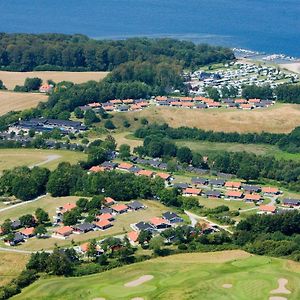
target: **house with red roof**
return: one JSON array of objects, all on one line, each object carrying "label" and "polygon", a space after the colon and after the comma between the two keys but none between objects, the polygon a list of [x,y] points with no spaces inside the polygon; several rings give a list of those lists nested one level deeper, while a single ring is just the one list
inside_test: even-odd
[{"label": "house with red roof", "polygon": [[30,228],[26,228],[20,231],[20,233],[25,237],[23,238],[27,239],[34,236],[35,235],[34,233],[34,229],[36,228],[32,227],[28,227]]},{"label": "house with red roof", "polygon": [[113,226],[113,225],[109,220],[105,219],[100,219],[99,221],[95,222],[95,224],[96,228],[101,230],[105,230]]},{"label": "house with red roof", "polygon": [[137,231],[132,231],[128,233],[127,232],[127,236],[131,244],[134,246],[138,244],[138,240],[139,234]]},{"label": "house with red roof", "polygon": [[158,217],[153,217],[155,218],[150,219],[150,223],[155,229],[159,230],[166,229],[171,227],[170,223],[166,220],[162,218]]},{"label": "house with red roof", "polygon": [[274,187],[262,187],[262,192],[265,194],[274,195],[278,195],[280,192],[278,188]]},{"label": "house with red roof", "polygon": [[57,213],[59,213],[64,214],[64,213],[69,211],[75,208],[76,208],[76,204],[74,203],[66,203],[66,204],[62,206],[57,208]]},{"label": "house with red roof", "polygon": [[227,191],[225,195],[225,198],[232,199],[241,199],[243,196],[243,192],[239,191],[231,190],[233,191]]},{"label": "house with red roof", "polygon": [[103,213],[101,214],[96,216],[96,220],[103,220],[114,221],[115,219],[113,215],[109,213]]},{"label": "house with red roof", "polygon": [[137,172],[136,175],[141,176],[145,176],[151,178],[153,177],[154,173],[153,171],[149,170],[141,170]]},{"label": "house with red roof", "polygon": [[105,171],[105,168],[101,166],[92,166],[89,170],[89,172],[95,172],[93,173],[101,172]]},{"label": "house with red roof", "polygon": [[[89,249],[89,247],[90,243],[88,242],[85,243],[79,246],[79,249],[78,249],[81,254],[85,255]],[[98,256],[104,253],[104,252],[99,245],[96,245],[96,256]]]},{"label": "house with red roof", "polygon": [[251,193],[253,194],[248,193],[246,195],[245,193],[244,200],[247,202],[258,202],[262,200],[261,195],[257,193]]},{"label": "house with red roof", "polygon": [[44,93],[49,93],[53,91],[54,86],[52,84],[48,84],[46,83],[42,85],[41,85],[39,89],[39,92]]},{"label": "house with red roof", "polygon": [[201,194],[202,190],[200,189],[195,188],[191,188],[187,187],[189,188],[184,189],[182,193],[183,196],[199,196]]},{"label": "house with red roof", "polygon": [[129,169],[131,169],[134,165],[130,163],[124,162],[120,163],[117,167],[117,169],[124,171],[129,171]]},{"label": "house with red roof", "polygon": [[56,238],[66,239],[69,236],[73,233],[73,228],[70,226],[63,226],[61,227],[60,227],[54,230],[54,232],[52,236]]},{"label": "house with red roof", "polygon": [[111,207],[116,214],[122,214],[127,212],[128,210],[128,206],[124,204],[116,204],[112,206]]},{"label": "house with red roof", "polygon": [[225,182],[225,188],[236,189],[240,189],[241,187],[241,182],[235,182],[227,181],[229,182]]},{"label": "house with red roof", "polygon": [[162,178],[168,185],[173,179],[171,174],[165,173],[160,173],[162,172],[158,173],[154,176],[156,176]]},{"label": "house with red roof", "polygon": [[105,197],[104,199],[104,203],[107,207],[108,206],[115,204],[116,202],[113,198],[109,197]]},{"label": "house with red roof", "polygon": [[277,210],[276,206],[270,205],[260,205],[259,208],[259,212],[257,213],[264,214],[274,214],[278,211]]}]

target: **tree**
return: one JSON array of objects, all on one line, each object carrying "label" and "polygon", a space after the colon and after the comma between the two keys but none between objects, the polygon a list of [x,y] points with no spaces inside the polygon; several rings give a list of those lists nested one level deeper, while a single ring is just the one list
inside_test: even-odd
[{"label": "tree", "polygon": [[101,209],[103,201],[103,197],[101,196],[93,196],[91,200],[87,203],[86,207],[88,211],[99,209]]},{"label": "tree", "polygon": [[102,147],[90,147],[88,151],[88,164],[93,165],[97,165],[102,163],[107,160],[108,152],[107,150]]},{"label": "tree", "polygon": [[84,198],[80,198],[76,203],[76,207],[82,211],[82,212],[86,211],[88,202],[88,199]]},{"label": "tree", "polygon": [[107,129],[112,130],[116,128],[114,124],[111,120],[106,120],[104,124],[104,127]]},{"label": "tree", "polygon": [[46,269],[47,273],[49,273],[55,275],[68,275],[71,273],[72,269],[72,263],[64,252],[57,248],[55,248],[48,258],[47,261],[47,265]]},{"label": "tree", "polygon": [[1,227],[2,231],[3,234],[7,234],[11,232],[12,230],[12,223],[10,219],[6,219],[2,225]]},{"label": "tree", "polygon": [[84,115],[84,121],[85,125],[89,126],[93,123],[99,122],[100,121],[99,116],[98,118],[96,114],[93,110],[89,109],[91,110],[87,110]]},{"label": "tree", "polygon": [[2,80],[0,80],[0,90],[6,90],[6,89],[5,85],[4,85]]},{"label": "tree", "polygon": [[47,232],[47,230],[45,226],[41,224],[39,224],[36,228],[35,226],[34,233],[38,238],[45,235]]},{"label": "tree", "polygon": [[22,227],[31,227],[35,225],[35,220],[33,216],[34,215],[29,214],[28,214],[21,216],[19,219]]},{"label": "tree", "polygon": [[128,159],[130,156],[130,146],[127,144],[122,144],[121,146],[120,144],[119,151],[119,157],[122,159]]},{"label": "tree", "polygon": [[237,176],[246,180],[246,181],[253,180],[257,179],[259,176],[259,172],[257,166],[253,165],[251,165],[244,163],[245,164],[241,165],[237,173]]},{"label": "tree", "polygon": [[150,241],[152,237],[152,233],[149,231],[143,230],[139,233],[138,240],[139,244],[141,244],[143,246]]},{"label": "tree", "polygon": [[46,223],[50,221],[49,215],[46,211],[41,208],[37,208],[35,212],[35,215],[37,219],[39,224],[41,224]]},{"label": "tree", "polygon": [[84,117],[84,114],[82,110],[78,107],[76,107],[74,111],[74,114],[76,118],[80,119]]},{"label": "tree", "polygon": [[64,225],[68,226],[75,225],[76,225],[80,216],[80,214],[77,209],[73,209],[64,213],[63,218]]},{"label": "tree", "polygon": [[39,90],[40,87],[42,83],[42,80],[40,78],[34,77],[36,78],[26,78],[25,81],[24,86],[28,91],[32,91]]},{"label": "tree", "polygon": [[131,125],[128,120],[124,120],[123,122],[123,126],[126,128],[129,128]]},{"label": "tree", "polygon": [[192,151],[187,147],[182,147],[177,150],[177,156],[178,160],[182,163],[190,163],[193,157]]},{"label": "tree", "polygon": [[220,95],[217,89],[212,87],[210,87],[206,89],[206,91],[208,95],[208,97],[214,100],[215,101],[219,101],[220,99]]},{"label": "tree", "polygon": [[155,254],[159,254],[162,246],[164,245],[164,238],[161,236],[159,235],[154,237],[150,240],[149,244],[149,248],[153,250]]},{"label": "tree", "polygon": [[96,240],[94,239],[92,239],[88,246],[87,255],[90,258],[95,258],[97,253],[96,245],[97,247]]}]

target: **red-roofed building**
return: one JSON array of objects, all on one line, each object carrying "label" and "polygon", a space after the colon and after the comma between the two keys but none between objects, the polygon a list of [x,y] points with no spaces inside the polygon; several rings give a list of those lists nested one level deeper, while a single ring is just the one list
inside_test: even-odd
[{"label": "red-roofed building", "polygon": [[34,233],[34,229],[36,228],[33,227],[28,227],[30,228],[26,228],[20,231],[20,232],[24,237],[25,238],[29,238],[35,235]]},{"label": "red-roofed building", "polygon": [[184,189],[182,194],[184,195],[182,196],[196,196],[200,195],[202,191],[201,189],[193,188],[187,188],[185,189]]},{"label": "red-roofed building", "polygon": [[149,178],[153,177],[154,173],[153,171],[147,170],[139,170],[141,171],[137,172],[137,175],[142,176],[151,177]]},{"label": "red-roofed building", "polygon": [[246,104],[242,104],[238,107],[241,109],[246,110],[250,110],[254,107],[253,106],[252,104],[244,103]]},{"label": "red-roofed building", "polygon": [[109,197],[105,197],[104,200],[104,204],[108,206],[115,204],[116,202],[113,198]]},{"label": "red-roofed building", "polygon": [[97,102],[92,102],[94,103],[89,103],[88,106],[94,108],[102,107],[101,106],[101,104]]},{"label": "red-roofed building", "polygon": [[193,102],[183,102],[182,104],[182,108],[183,107],[193,108],[194,104]]},{"label": "red-roofed building", "polygon": [[258,202],[262,200],[261,197],[261,195],[256,193],[250,194],[251,193],[246,193],[248,194],[245,194],[244,200],[247,202]]},{"label": "red-roofed building", "polygon": [[158,217],[153,217],[155,218],[150,219],[150,223],[157,229],[160,230],[158,229],[163,229],[170,228],[171,226],[169,222],[162,218]]},{"label": "red-roofed building", "polygon": [[58,238],[62,238],[64,239],[71,235],[73,232],[73,228],[69,226],[62,226],[64,227],[60,227],[54,230],[54,235],[52,236]]},{"label": "red-roofed building", "polygon": [[218,102],[208,102],[207,104],[208,108],[217,108],[221,107],[221,104]]},{"label": "red-roofed building", "polygon": [[96,172],[94,173],[101,172],[105,171],[105,168],[101,166],[93,166],[88,170],[91,172]]},{"label": "red-roofed building", "polygon": [[122,104],[122,100],[118,99],[116,99],[108,101],[113,104]]},{"label": "red-roofed building", "polygon": [[62,206],[57,209],[57,213],[63,214],[75,208],[76,208],[76,204],[74,203],[66,203],[66,204]]},{"label": "red-roofed building", "polygon": [[[88,242],[85,243],[79,246],[79,249],[82,254],[86,254],[86,253],[89,249],[89,247],[90,243]],[[99,245],[96,245],[96,256],[98,256],[102,254],[104,252]]]},{"label": "red-roofed building", "polygon": [[133,166],[134,165],[129,163],[124,162],[120,163],[117,167],[117,169],[122,170],[128,171],[129,169],[133,167]]},{"label": "red-roofed building", "polygon": [[137,231],[133,231],[128,233],[127,232],[127,236],[130,242],[133,246],[137,244],[138,240],[139,234]]},{"label": "red-roofed building", "polygon": [[96,227],[100,229],[101,230],[105,230],[113,226],[113,225],[110,221],[106,219],[102,219],[102,220],[95,222]]},{"label": "red-roofed building", "polygon": [[226,182],[225,185],[226,188],[236,189],[240,189],[241,187],[241,182]]},{"label": "red-roofed building", "polygon": [[158,173],[155,175],[165,180],[165,181],[169,181],[173,178],[172,177],[170,174],[166,173]]},{"label": "red-roofed building", "polygon": [[132,99],[125,99],[121,101],[125,104],[133,104],[134,102],[134,100]]},{"label": "red-roofed building", "polygon": [[233,190],[231,191],[227,191],[226,195],[225,196],[226,198],[235,199],[241,199],[243,197],[243,193],[239,191],[235,191]]},{"label": "red-roofed building", "polygon": [[270,205],[260,205],[259,208],[259,213],[262,214],[275,214],[277,210],[276,206]]},{"label": "red-roofed building", "polygon": [[41,87],[40,85],[39,92],[44,93],[48,93],[52,92],[53,88],[54,88],[52,84],[48,84],[47,83],[43,84]]},{"label": "red-roofed building", "polygon": [[108,213],[104,213],[100,215],[99,215],[96,216],[97,221],[98,220],[105,220],[112,221],[114,220],[114,216],[112,214]]},{"label": "red-roofed building", "polygon": [[249,99],[248,102],[251,103],[258,103],[262,100],[258,99],[254,98],[256,99]]},{"label": "red-roofed building", "polygon": [[265,194],[271,194],[276,195],[280,193],[279,189],[275,187],[262,187],[262,192]]},{"label": "red-roofed building", "polygon": [[166,101],[168,98],[165,96],[158,96],[154,99],[156,99],[156,101]]},{"label": "red-roofed building", "polygon": [[193,101],[193,98],[191,97],[179,97],[179,100],[183,102],[189,102]]},{"label": "red-roofed building", "polygon": [[234,102],[238,104],[242,104],[247,103],[247,100],[245,99],[236,99]]},{"label": "red-roofed building", "polygon": [[128,209],[128,206],[124,204],[117,204],[115,205],[114,205],[111,207],[115,213],[119,214],[126,213]]}]

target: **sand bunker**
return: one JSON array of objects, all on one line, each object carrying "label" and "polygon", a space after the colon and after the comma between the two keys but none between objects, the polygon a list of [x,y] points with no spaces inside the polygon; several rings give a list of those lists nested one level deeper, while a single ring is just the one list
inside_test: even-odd
[{"label": "sand bunker", "polygon": [[269,297],[269,300],[287,300],[287,298],[278,296],[272,296],[274,297]]},{"label": "sand bunker", "polygon": [[104,298],[95,298],[92,300],[107,300]]},{"label": "sand bunker", "polygon": [[123,285],[126,287],[135,287],[140,285],[144,283],[153,279],[154,277],[151,275],[144,275],[139,278],[133,281],[129,282]]},{"label": "sand bunker", "polygon": [[278,283],[279,287],[276,289],[271,291],[270,293],[273,294],[290,294],[291,292],[285,287],[288,282],[288,280],[284,278],[280,278],[279,280],[278,278]]},{"label": "sand bunker", "polygon": [[228,288],[226,289],[232,288],[233,285],[231,284],[223,284],[222,287],[224,288]]},{"label": "sand bunker", "polygon": [[144,300],[144,298],[138,297],[134,297],[136,298],[132,298],[131,300]]}]

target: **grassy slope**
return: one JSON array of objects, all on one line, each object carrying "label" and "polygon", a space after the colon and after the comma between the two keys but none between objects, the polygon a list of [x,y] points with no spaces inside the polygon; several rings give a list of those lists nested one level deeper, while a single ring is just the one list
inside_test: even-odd
[{"label": "grassy slope", "polygon": [[14,110],[14,111],[18,111],[30,108],[32,108],[37,106],[39,102],[43,102],[47,101],[48,97],[46,95],[38,93],[18,93],[14,92],[0,91],[0,115],[4,115],[4,114]]},{"label": "grassy slope", "polygon": [[184,126],[201,128],[207,130],[234,132],[263,132],[261,131],[280,133],[285,133],[289,132],[300,125],[300,105],[286,104],[278,104],[274,106],[266,109],[259,109],[251,111],[246,111],[225,109],[213,109],[201,110],[164,107],[159,107],[153,106],[140,112],[113,113],[114,117],[112,120],[118,126],[122,127],[123,121],[127,119],[131,124],[131,130],[140,126],[140,122],[133,119],[146,117],[150,123],[161,123],[166,122],[172,127],[177,127]]},{"label": "grassy slope", "polygon": [[29,254],[17,253],[0,252],[0,286],[2,286],[6,284],[16,277],[24,268],[29,258]]},{"label": "grassy slope", "polygon": [[58,155],[58,158],[50,162],[40,165],[46,167],[50,169],[54,169],[59,163],[64,161],[69,162],[72,164],[78,163],[77,162],[86,158],[86,154],[79,152],[63,150],[51,150],[29,149],[0,149],[0,172],[6,169],[10,169],[17,166],[23,166],[21,165],[31,166],[38,163],[41,163],[47,160],[49,156],[54,155]]},{"label": "grassy slope", "polygon": [[[230,299],[245,300],[251,299],[255,300],[268,299],[270,291],[278,287],[276,282],[280,278],[286,278],[289,282],[287,286],[291,291],[288,300],[299,299],[300,295],[300,288],[299,284],[300,276],[298,264],[291,264],[287,261],[272,258],[253,256],[241,251],[224,251],[226,252],[184,254],[161,258],[113,270],[100,274],[77,278],[54,278],[40,280],[27,288],[19,295],[12,299],[73,299],[92,299],[103,297],[107,300],[124,299],[124,300],[142,297],[146,300],[153,299],[166,299],[181,300],[185,299],[226,300]],[[124,284],[147,274],[153,275],[154,279],[139,286],[130,288],[125,288]],[[228,283],[234,286],[230,289],[223,289],[222,285]]]},{"label": "grassy slope", "polygon": [[[54,248],[55,244],[62,246],[69,245],[72,239],[76,242],[82,243],[84,241],[94,238],[103,238],[110,235],[116,235],[131,231],[132,231],[130,224],[136,223],[140,221],[148,221],[153,217],[160,216],[169,209],[157,201],[152,201],[148,200],[143,202],[149,207],[146,209],[117,216],[114,222],[114,226],[104,231],[93,231],[82,235],[73,234],[68,240],[62,240],[53,238],[47,239],[40,239],[32,238],[23,244],[15,247],[16,249],[29,250],[49,249]],[[48,212],[51,219],[55,212],[55,208],[68,202],[75,203],[79,197],[65,197],[55,198],[48,196],[35,202],[29,203],[27,205],[16,207],[0,213],[0,223],[8,218],[15,219],[27,213],[33,213],[39,206]],[[0,244],[1,247],[6,247],[2,241]]]},{"label": "grassy slope", "polygon": [[82,83],[87,81],[92,80],[98,81],[104,78],[109,72],[75,72],[53,71],[17,72],[0,71],[0,78],[8,89],[13,89],[17,85],[23,85],[26,78],[31,78],[36,77],[40,78],[45,82],[50,79],[57,83],[63,81],[70,81],[76,83]]}]

